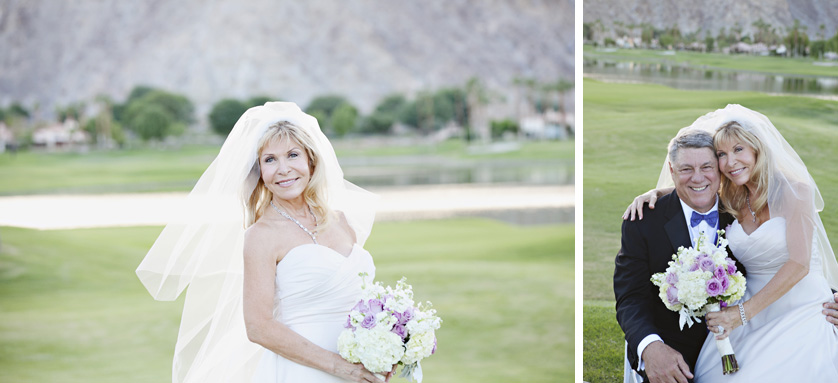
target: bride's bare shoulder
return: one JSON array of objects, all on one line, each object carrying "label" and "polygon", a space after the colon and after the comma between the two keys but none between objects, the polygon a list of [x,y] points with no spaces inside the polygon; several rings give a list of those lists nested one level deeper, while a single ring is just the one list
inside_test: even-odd
[{"label": "bride's bare shoulder", "polygon": [[279,227],[285,222],[268,222],[261,220],[255,223],[246,229],[244,237],[244,254],[246,257],[263,255],[272,256],[276,254],[284,254],[283,248],[289,241],[285,237],[289,230],[283,230]]},{"label": "bride's bare shoulder", "polygon": [[354,230],[349,223],[345,214],[341,211],[338,210],[334,211],[336,222],[340,227],[342,229],[352,237],[352,241],[356,243],[356,236]]}]

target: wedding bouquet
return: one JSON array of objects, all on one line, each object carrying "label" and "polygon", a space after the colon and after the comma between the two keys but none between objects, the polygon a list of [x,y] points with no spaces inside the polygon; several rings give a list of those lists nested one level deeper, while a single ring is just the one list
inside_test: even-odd
[{"label": "wedding bouquet", "polygon": [[366,280],[367,274],[361,272],[359,276],[364,280],[362,288],[362,298],[350,312],[344,330],[338,338],[338,351],[343,358],[352,363],[361,363],[372,373],[385,373],[391,371],[393,365],[398,364],[403,365],[401,376],[421,383],[422,379],[421,360],[436,352],[435,330],[439,329],[442,322],[429,302],[414,304],[412,286],[408,285],[404,277],[398,281],[395,289],[389,286],[385,287],[379,282],[368,284]]},{"label": "wedding bouquet", "polygon": [[[701,233],[694,248],[680,247],[665,272],[653,274],[651,281],[660,289],[658,294],[667,308],[680,314],[679,323],[682,330],[686,323],[690,328],[694,322],[701,322],[700,317],[709,312],[716,311],[741,299],[744,295],[746,283],[744,276],[736,268],[734,261],[727,257],[727,240],[722,237],[724,230],[719,230],[717,244],[713,244]],[[729,374],[739,370],[729,338],[715,341],[722,358],[723,374]]]}]

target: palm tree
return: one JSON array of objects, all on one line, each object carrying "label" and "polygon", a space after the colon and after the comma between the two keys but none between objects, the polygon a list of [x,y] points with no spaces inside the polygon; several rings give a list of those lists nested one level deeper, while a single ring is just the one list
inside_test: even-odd
[{"label": "palm tree", "polygon": [[466,127],[466,140],[470,141],[474,132],[478,133],[483,141],[488,140],[490,136],[486,122],[482,112],[483,107],[490,101],[490,94],[478,77],[471,77],[466,83],[465,88],[469,119],[469,123]]},{"label": "palm tree", "polygon": [[558,104],[562,127],[567,127],[566,118],[565,103],[565,99],[566,93],[570,90],[575,88],[575,83],[562,78],[552,84],[552,88],[558,93],[559,97],[559,104]]}]

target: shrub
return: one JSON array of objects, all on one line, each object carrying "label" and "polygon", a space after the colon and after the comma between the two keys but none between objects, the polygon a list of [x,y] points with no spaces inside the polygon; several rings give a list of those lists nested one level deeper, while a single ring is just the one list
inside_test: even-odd
[{"label": "shrub", "polygon": [[405,97],[400,94],[391,94],[382,99],[372,113],[362,121],[360,131],[367,133],[385,133],[390,129],[395,122],[399,120],[399,115],[408,103]]},{"label": "shrub", "polygon": [[209,120],[211,128],[215,133],[225,137],[230,133],[236,122],[240,117],[248,108],[244,103],[234,99],[224,99],[216,103],[215,103],[209,115]]},{"label": "shrub", "polygon": [[[134,88],[125,103],[118,106],[114,106],[113,111],[115,119],[129,129],[137,133],[143,140],[154,139],[162,139],[170,135],[177,135],[184,132],[187,125],[194,121],[194,106],[189,99],[181,95],[145,86],[139,86]],[[156,126],[151,126],[152,123],[159,123],[164,125]]]},{"label": "shrub", "polygon": [[170,132],[170,130],[175,123],[175,119],[168,110],[159,105],[148,103],[138,104],[128,110],[134,112],[130,127],[134,131],[144,140],[155,139],[164,139]]},{"label": "shrub", "polygon": [[503,136],[507,132],[517,134],[519,130],[519,126],[515,121],[508,119],[502,120],[494,120],[490,122],[491,131],[492,137],[498,138]]},{"label": "shrub", "polygon": [[321,111],[326,116],[330,118],[337,108],[343,104],[347,104],[349,103],[343,96],[337,95],[326,95],[322,96],[318,96],[312,100],[306,109],[306,113],[311,114],[315,111]]},{"label": "shrub", "polygon": [[358,114],[358,112],[356,108],[347,103],[343,103],[335,109],[331,118],[331,125],[338,136],[342,136],[353,131],[354,131]]}]

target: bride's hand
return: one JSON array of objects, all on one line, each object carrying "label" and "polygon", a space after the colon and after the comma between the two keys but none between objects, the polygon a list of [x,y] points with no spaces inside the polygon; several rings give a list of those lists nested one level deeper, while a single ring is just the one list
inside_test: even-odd
[{"label": "bride's hand", "polygon": [[714,333],[719,330],[718,326],[723,326],[724,332],[716,335],[716,340],[721,340],[727,338],[730,334],[732,330],[742,325],[740,313],[737,306],[729,306],[717,312],[711,312],[706,314],[705,319],[708,330]]},{"label": "bride's hand", "polygon": [[623,220],[629,220],[634,221],[636,215],[640,221],[643,217],[643,204],[648,203],[650,209],[654,209],[655,203],[658,197],[658,192],[656,189],[652,189],[634,199],[633,201],[628,207],[622,216]]},{"label": "bride's hand", "polygon": [[374,375],[375,374],[366,369],[361,363],[350,363],[343,360],[346,363],[341,363],[341,365],[335,368],[335,375],[339,377],[353,382],[364,383],[386,383]]},{"label": "bride's hand", "polygon": [[392,370],[386,374],[385,383],[390,381],[389,380],[395,375],[398,365],[399,364],[395,364],[392,366]]}]

